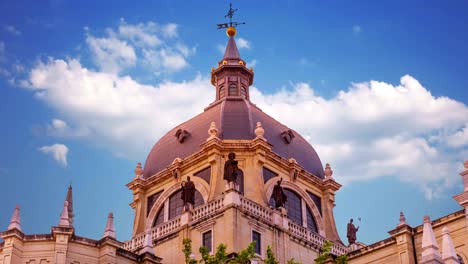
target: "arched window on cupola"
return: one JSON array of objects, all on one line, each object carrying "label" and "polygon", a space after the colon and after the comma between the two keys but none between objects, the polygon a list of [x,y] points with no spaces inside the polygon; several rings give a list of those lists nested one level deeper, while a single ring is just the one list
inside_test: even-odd
[{"label": "arched window on cupola", "polygon": [[[182,214],[183,208],[183,202],[181,198],[181,188],[179,190],[173,193],[165,202],[161,207],[158,212],[152,225],[155,226],[163,223]],[[205,203],[201,194],[198,190],[195,190],[195,202],[194,207],[200,206]],[[166,209],[166,205],[167,207],[169,209]],[[164,215],[167,214],[167,217]]]},{"label": "arched window on cupola", "polygon": [[230,83],[229,86],[228,94],[229,96],[233,96],[238,95],[237,90],[237,84],[235,83]]},{"label": "arched window on cupola", "polygon": [[[317,226],[316,221],[312,213],[312,210],[308,207],[306,203],[302,197],[295,192],[289,189],[284,188],[283,190],[287,197],[287,201],[284,206],[287,211],[287,215],[289,219],[295,223],[305,227],[317,233],[319,232]],[[271,196],[269,202],[270,206],[274,207],[275,205],[274,199]]]}]

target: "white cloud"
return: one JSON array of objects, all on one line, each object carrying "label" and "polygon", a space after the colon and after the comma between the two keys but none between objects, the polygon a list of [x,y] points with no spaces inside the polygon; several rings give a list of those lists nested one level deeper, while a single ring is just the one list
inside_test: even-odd
[{"label": "white cloud", "polygon": [[68,147],[66,145],[62,144],[55,144],[48,146],[44,146],[38,149],[42,153],[51,155],[55,161],[56,161],[61,165],[65,167],[67,166],[67,155],[69,151]]},{"label": "white cloud", "polygon": [[136,62],[137,58],[135,51],[132,46],[131,46],[126,42],[113,37],[105,38],[98,38],[88,35],[86,40],[88,45],[90,49],[93,54],[94,62],[99,66],[102,71],[109,72],[118,73],[124,68],[134,66]]},{"label": "white cloud", "polygon": [[451,135],[446,138],[446,141],[448,145],[454,147],[458,147],[467,146],[468,144],[468,124],[464,126],[462,130],[458,131],[455,133]]},{"label": "white cloud", "polygon": [[356,35],[357,35],[362,32],[362,29],[360,25],[354,25],[352,28],[353,33]]},{"label": "white cloud", "polygon": [[[98,72],[85,68],[76,60],[51,60],[44,63],[39,63],[31,72],[29,79],[29,85],[35,96],[57,110],[63,116],[75,127],[87,133],[77,133],[81,136],[112,150],[116,154],[132,158],[144,158],[150,148],[163,133],[184,120],[201,111],[214,97],[214,90],[208,79],[197,77],[190,81],[177,83],[166,81],[156,86],[140,84],[128,76],[121,77],[112,73]],[[57,120],[50,123],[50,131],[55,131],[58,136],[71,135],[70,126]],[[69,131],[64,135],[57,132]]]},{"label": "white cloud", "polygon": [[12,25],[6,25],[5,24],[4,29],[11,34],[18,36],[19,36],[23,33],[20,31]]},{"label": "white cloud", "polygon": [[253,60],[247,63],[247,67],[255,67],[257,65],[257,61],[258,60],[254,59]]},{"label": "white cloud", "polygon": [[[117,29],[108,28],[104,37],[95,37],[89,33],[89,28],[84,28],[88,35],[87,43],[93,55],[96,63],[102,71],[113,73],[120,73],[130,68],[141,67],[137,69],[145,71],[150,70],[157,73],[165,72],[169,73],[181,70],[189,65],[187,58],[196,52],[196,47],[189,47],[178,39],[178,26],[172,23],[161,25],[151,21],[146,23],[130,24],[122,19]],[[135,63],[142,58],[143,65]]]},{"label": "white cloud", "polygon": [[237,45],[239,49],[250,49],[251,47],[251,45],[249,41],[243,38],[238,38],[236,42]]},{"label": "white cloud", "polygon": [[[428,199],[439,196],[446,188],[453,187],[458,180],[457,173],[458,164],[463,160],[463,152],[467,149],[448,149],[442,142],[458,146],[467,140],[464,137],[466,129],[460,130],[468,121],[468,107],[460,102],[444,97],[435,97],[414,78],[408,75],[401,78],[401,84],[396,86],[382,82],[374,81],[354,84],[346,91],[340,91],[334,98],[326,99],[316,95],[311,87],[305,83],[294,84],[293,89],[288,90],[284,89],[272,94],[264,94],[256,89],[251,90],[252,100],[266,112],[304,135],[316,149],[323,163],[330,162],[339,181],[345,183],[382,177],[394,176],[403,181],[419,185]],[[430,140],[435,134],[443,138],[435,142]],[[440,135],[440,131],[446,131],[443,135],[453,135],[450,137]],[[447,131],[459,131],[454,134]],[[308,117],[306,122],[304,116]]]}]

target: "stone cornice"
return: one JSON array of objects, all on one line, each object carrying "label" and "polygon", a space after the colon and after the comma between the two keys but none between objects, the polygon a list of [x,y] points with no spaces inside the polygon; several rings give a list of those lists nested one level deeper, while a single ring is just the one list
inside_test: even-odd
[{"label": "stone cornice", "polygon": [[462,193],[457,195],[453,196],[453,200],[454,199],[462,206],[466,206],[464,205],[468,206],[468,191],[466,191]]},{"label": "stone cornice", "polygon": [[357,257],[374,251],[381,248],[386,247],[395,243],[397,243],[396,242],[395,238],[391,237],[386,239],[385,239],[372,244],[362,248],[352,251],[347,254],[349,259],[352,259]]}]

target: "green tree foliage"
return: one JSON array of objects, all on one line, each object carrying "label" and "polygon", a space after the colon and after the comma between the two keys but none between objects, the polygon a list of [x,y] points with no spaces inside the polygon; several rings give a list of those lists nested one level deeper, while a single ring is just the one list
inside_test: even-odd
[{"label": "green tree foliage", "polygon": [[208,253],[210,253],[206,247],[200,247],[199,250],[202,256],[202,261],[201,259],[200,263],[211,264],[223,264],[227,263],[228,259],[226,251],[226,246],[223,244],[219,244],[216,250],[216,253],[212,256]]},{"label": "green tree foliage", "polygon": [[264,259],[265,264],[279,264],[279,263],[276,259],[274,255],[270,246],[267,247],[267,252],[265,260]]},{"label": "green tree foliage", "polygon": [[321,249],[320,248],[320,253],[318,257],[315,260],[315,264],[323,264],[327,260],[330,255],[331,250],[333,245],[331,241],[327,240],[328,241],[325,241]]},{"label": "green tree foliage", "polygon": [[289,260],[288,259],[287,264],[303,264],[301,262],[297,262],[293,259],[295,258],[293,258]]},{"label": "green tree foliage", "polygon": [[230,264],[249,264],[251,260],[253,260],[257,258],[255,254],[255,241],[251,242],[246,249],[240,251],[237,255],[235,259],[230,262]]},{"label": "green tree foliage", "polygon": [[183,248],[182,252],[184,253],[185,259],[185,263],[188,264],[197,264],[197,262],[196,260],[191,258],[192,251],[191,240],[189,239],[184,239],[183,242]]},{"label": "green tree foliage", "polygon": [[[331,251],[333,244],[331,241],[327,240],[328,241],[325,241],[321,249],[320,248],[320,253],[316,260],[315,259],[315,264],[323,264],[331,255]],[[337,264],[348,264],[347,255],[343,255],[341,256],[340,256],[335,259],[336,263]]]}]

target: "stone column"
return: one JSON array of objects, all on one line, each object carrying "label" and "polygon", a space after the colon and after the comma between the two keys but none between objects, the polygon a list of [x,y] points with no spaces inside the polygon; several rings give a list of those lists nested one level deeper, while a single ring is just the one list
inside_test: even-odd
[{"label": "stone column", "polygon": [[335,242],[342,242],[338,234],[334,217],[333,210],[335,206],[335,192],[340,189],[341,185],[334,181],[334,178],[328,177],[324,180],[323,187],[322,206],[323,220],[325,227],[325,234],[321,234],[329,238]]}]

